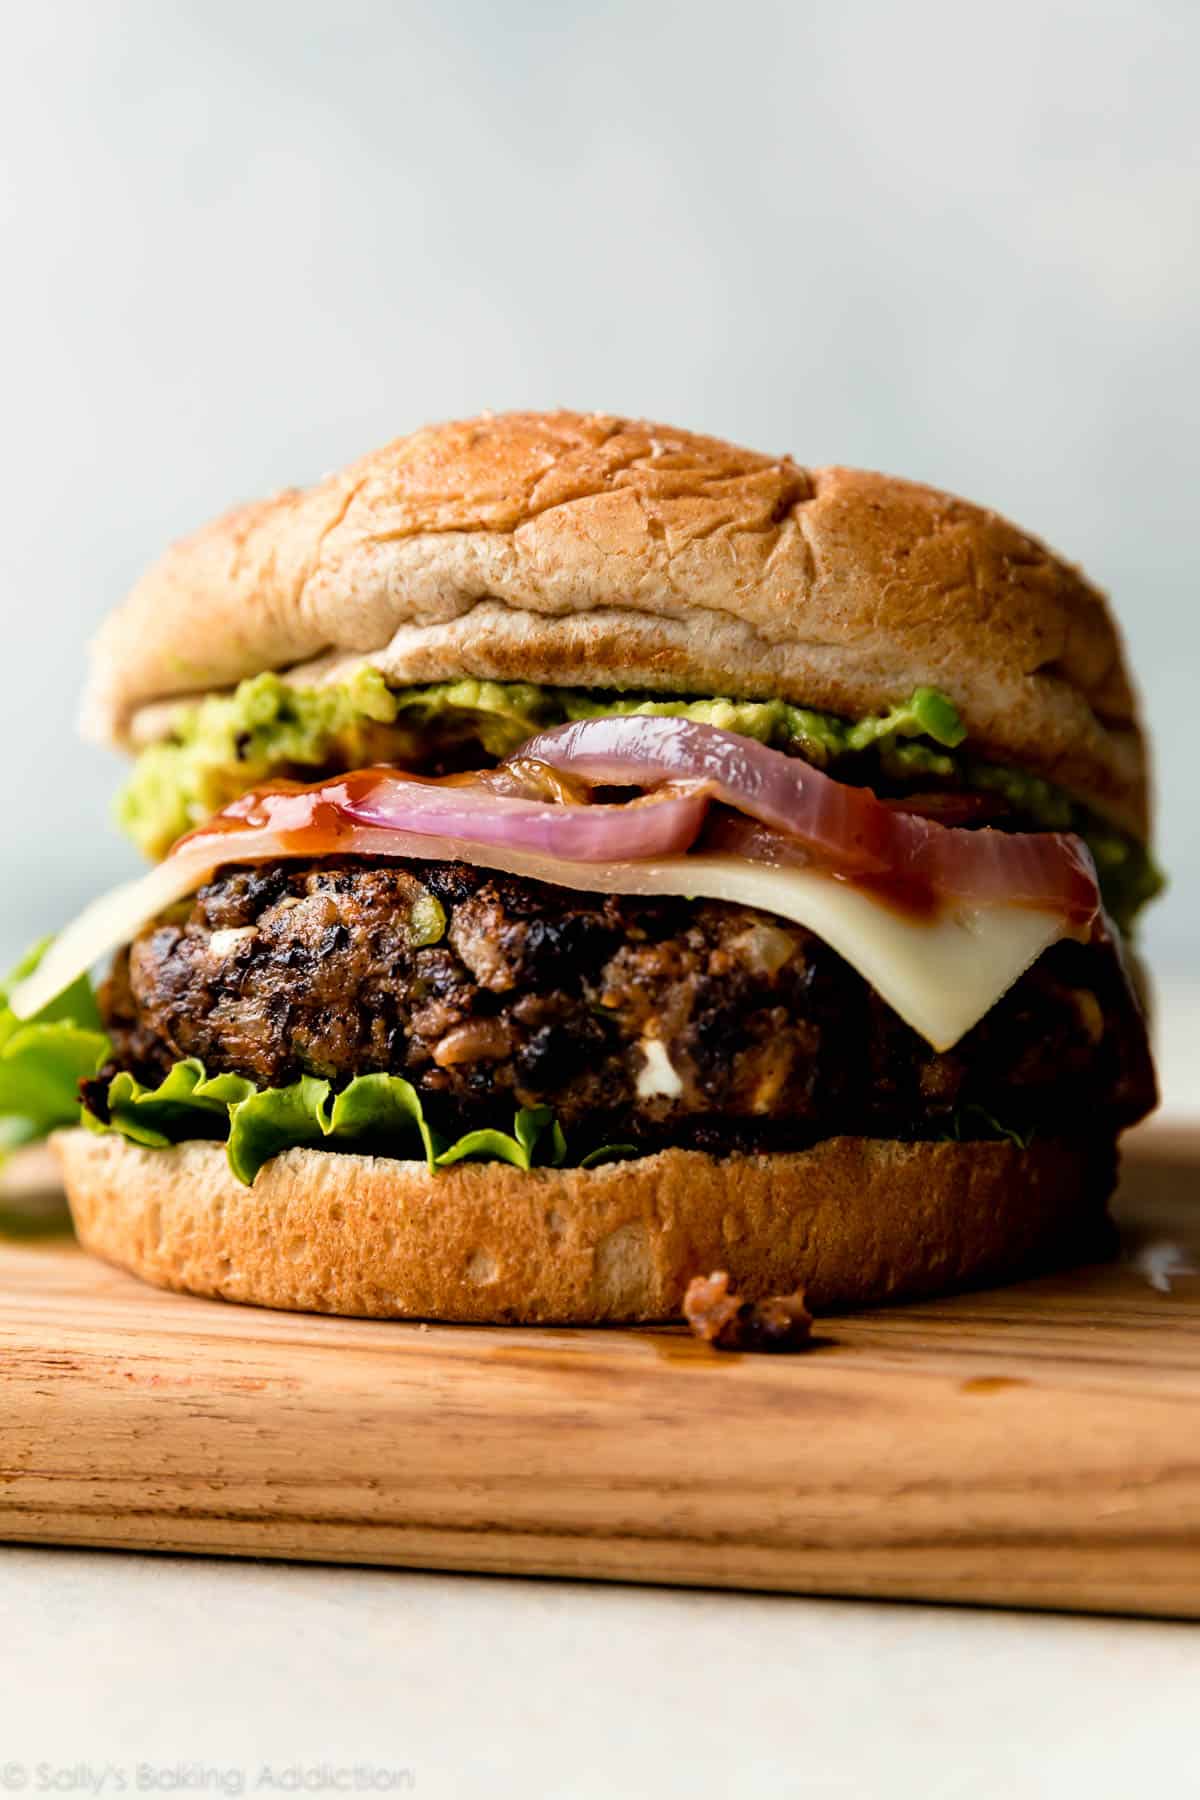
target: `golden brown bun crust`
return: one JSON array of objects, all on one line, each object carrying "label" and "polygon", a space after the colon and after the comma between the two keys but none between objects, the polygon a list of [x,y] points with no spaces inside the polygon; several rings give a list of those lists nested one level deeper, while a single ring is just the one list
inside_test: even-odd
[{"label": "golden brown bun crust", "polygon": [[430,1176],[424,1165],[299,1148],[266,1165],[251,1190],[233,1180],[221,1145],[193,1142],[168,1153],[77,1130],[56,1139],[76,1227],[87,1248],[160,1286],[280,1308],[357,1315],[471,1322],[646,1322],[677,1317],[689,1278],[724,1267],[737,1290],[754,1299],[804,1286],[811,1306],[837,1309],[926,1295],[1092,1256],[1101,1240],[1114,1159],[1047,1142],[1022,1151],[1006,1143],[918,1143],[836,1137],[802,1153],[715,1159],[682,1149],[586,1171],[462,1164]]},{"label": "golden brown bun crust", "polygon": [[661,425],[566,412],[505,415],[437,426],[397,440],[314,487],[234,510],[176,546],[146,575],[96,642],[84,720],[91,734],[129,742],[138,709],[175,696],[228,686],[265,669],[303,668],[308,679],[368,660],[398,684],[468,676],[590,686],[783,698],[850,716],[884,709],[923,682],[945,688],[960,707],[973,741],[993,756],[1031,766],[1143,836],[1147,829],[1146,764],[1119,636],[1102,596],[1075,570],[994,514],[914,483],[845,468],[813,469]]}]

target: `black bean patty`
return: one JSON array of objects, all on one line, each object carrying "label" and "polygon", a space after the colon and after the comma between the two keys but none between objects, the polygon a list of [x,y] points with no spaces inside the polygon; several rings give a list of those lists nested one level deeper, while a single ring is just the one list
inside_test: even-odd
[{"label": "black bean patty", "polygon": [[[991,1135],[994,1124],[1071,1135],[1130,1123],[1153,1104],[1154,1088],[1143,1023],[1111,943],[1056,944],[952,1051],[938,1055],[832,950],[805,929],[735,904],[595,896],[453,864],[345,859],[228,870],[170,915],[148,925],[118,963],[102,997],[118,1066],[154,1081],[181,1056],[277,1086],[310,1072],[338,1083],[369,1070],[403,1074],[418,1087],[435,1122],[446,1130],[510,1122],[515,1105],[552,1104],[575,1149],[617,1138],[647,1147],[678,1142],[706,1147],[794,1147],[837,1132],[892,1136]],[[413,945],[414,897],[427,939],[437,931],[438,900],[446,923],[436,941]],[[102,1107],[105,1081],[89,1084],[89,1103]]]}]

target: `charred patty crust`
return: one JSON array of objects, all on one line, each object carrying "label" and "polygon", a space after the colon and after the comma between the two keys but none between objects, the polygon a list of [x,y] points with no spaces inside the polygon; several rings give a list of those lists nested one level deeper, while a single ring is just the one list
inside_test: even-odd
[{"label": "charred patty crust", "polygon": [[310,1072],[338,1083],[370,1070],[402,1074],[418,1087],[433,1118],[447,1129],[510,1121],[515,1105],[550,1104],[574,1142],[634,1141],[641,1146],[790,1147],[842,1132],[878,1136],[989,1136],[999,1127],[1077,1136],[1101,1117],[1116,1130],[1153,1104],[1153,1079],[1143,1022],[1111,943],[1056,944],[950,1052],[936,1054],[837,953],[804,928],[735,904],[603,897],[454,864],[344,859],[227,869],[188,903],[147,926],[117,964],[101,999],[115,1047],[113,1065],[87,1089],[89,1104],[102,1111],[107,1077],[118,1066],[155,1081],[182,1056],[277,1087]]}]

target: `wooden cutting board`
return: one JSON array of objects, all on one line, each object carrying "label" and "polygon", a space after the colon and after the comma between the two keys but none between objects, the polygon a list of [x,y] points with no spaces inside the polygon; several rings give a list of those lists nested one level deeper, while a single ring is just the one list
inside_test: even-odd
[{"label": "wooden cutting board", "polygon": [[13,1540],[1129,1612],[1200,1617],[1200,1276],[1170,1274],[1165,1292],[1148,1277],[1174,1260],[1200,1267],[1200,1137],[1154,1128],[1133,1139],[1119,1209],[1130,1261],[943,1302],[822,1322],[818,1347],[792,1358],[717,1355],[676,1330],[582,1331],[419,1326],[287,1315],[162,1294],[85,1257],[67,1237],[9,1238],[0,1249],[0,1536]]}]

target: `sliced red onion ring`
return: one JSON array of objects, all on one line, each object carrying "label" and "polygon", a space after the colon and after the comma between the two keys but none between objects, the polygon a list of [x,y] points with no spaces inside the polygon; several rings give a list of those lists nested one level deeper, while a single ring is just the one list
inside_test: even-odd
[{"label": "sliced red onion ring", "polygon": [[[1100,898],[1091,856],[1080,839],[1062,834],[1011,834],[988,828],[966,831],[937,827],[952,843],[935,839],[914,847],[914,855],[885,875],[857,877],[868,884],[892,889],[900,903],[911,903],[923,893],[928,901],[948,900],[980,905],[996,902],[1061,913],[1075,928],[1088,928],[1100,915]],[[740,856],[775,867],[813,867],[815,860],[800,841],[739,813],[720,808],[713,811],[704,835],[703,850]]]},{"label": "sliced red onion ring", "polygon": [[[699,722],[662,717],[628,716],[585,721],[544,732],[521,747],[521,756],[598,783],[646,787],[669,781],[699,781],[731,808],[786,840],[769,853],[781,859],[823,863],[840,875],[928,887],[935,895],[966,900],[997,900],[1066,913],[1073,921],[1086,922],[1099,912],[1099,892],[1090,855],[1080,840],[1067,834],[958,829],[888,807],[869,790],[843,784],[806,764],[742,736]],[[733,818],[717,827],[729,848],[729,834],[738,835],[738,822]],[[764,841],[742,832],[745,845]]]},{"label": "sliced red onion ring", "polygon": [[558,805],[500,794],[484,786],[440,785],[381,770],[369,785],[333,784],[328,790],[330,801],[346,819],[369,826],[526,850],[578,862],[636,861],[683,854],[694,843],[709,807],[709,794],[700,787],[667,796],[618,805]]},{"label": "sliced red onion ring", "polygon": [[668,781],[700,781],[727,804],[797,838],[848,873],[883,874],[893,867],[905,833],[870,790],[839,782],[803,762],[743,736],[704,723],[669,717],[624,716],[576,722],[538,735],[522,746],[519,755],[605,785],[649,787]]}]

